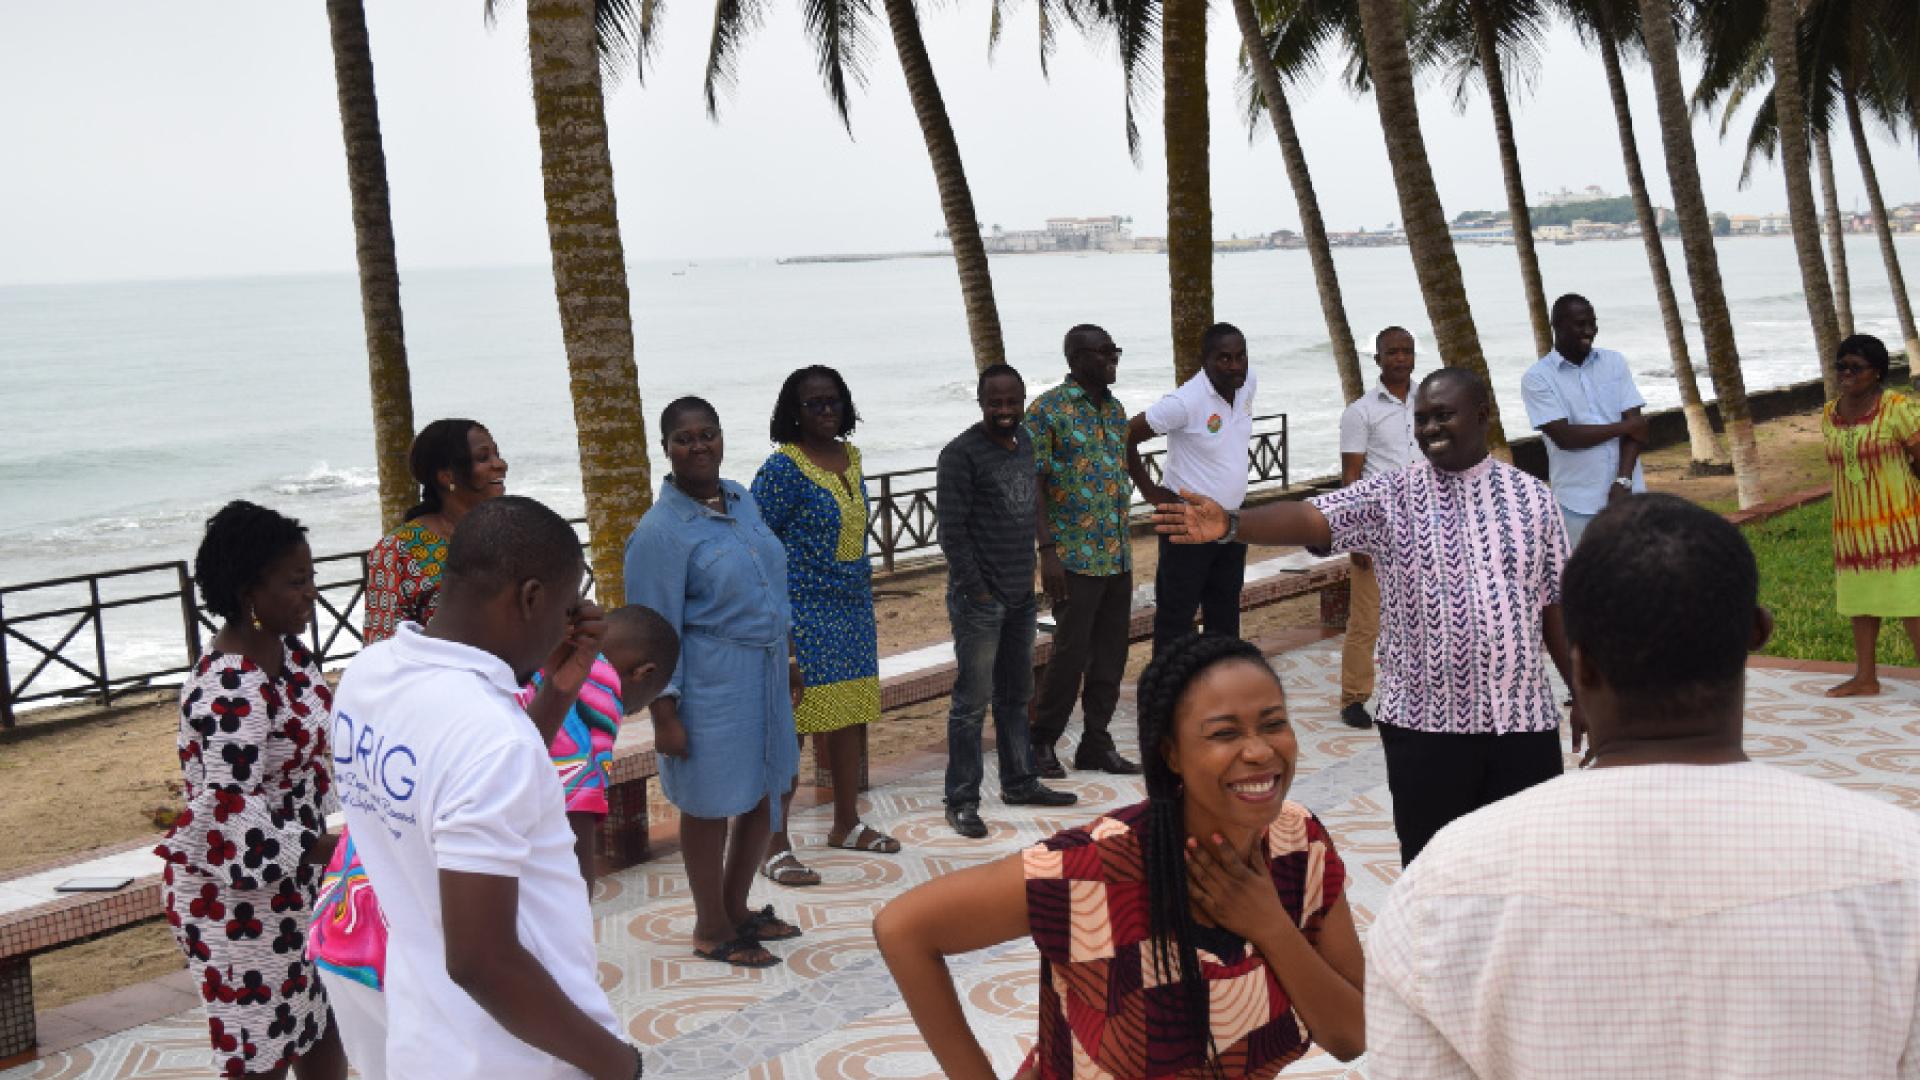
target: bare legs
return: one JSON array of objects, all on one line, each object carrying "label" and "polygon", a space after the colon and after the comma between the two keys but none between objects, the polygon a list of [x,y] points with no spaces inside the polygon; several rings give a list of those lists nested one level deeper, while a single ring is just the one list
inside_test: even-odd
[{"label": "bare legs", "polygon": [[[834,816],[827,838],[830,845],[841,846],[861,825],[858,804],[864,727],[853,725],[831,732],[814,735],[815,759],[826,763],[831,779],[833,794]],[[870,829],[857,839],[862,850],[885,854],[898,852],[898,841]],[[786,830],[782,829],[771,836],[767,850],[770,859],[784,852],[791,852],[792,845]],[[785,806],[790,809],[793,793],[791,789],[785,797]],[[816,875],[804,884],[818,883]],[[803,884],[797,881],[781,881],[785,884]]]},{"label": "bare legs", "polygon": [[[326,1034],[292,1065],[291,1071],[298,1080],[345,1080],[347,1073],[347,1060],[336,1024],[330,1021]],[[281,1068],[245,1075],[263,1080],[284,1080],[290,1070]]]},{"label": "bare legs", "polygon": [[[729,819],[709,819],[682,815],[680,828],[683,856],[696,913],[693,942],[697,949],[711,951],[735,939],[739,927],[751,916],[746,899],[762,853],[767,849],[769,806],[764,798],[751,812]],[[766,960],[764,948],[737,952],[739,959],[750,964]]]},{"label": "bare legs", "polygon": [[[1876,616],[1856,616],[1851,619],[1856,660],[1856,672],[1853,677],[1825,692],[1828,697],[1874,696],[1880,693],[1881,689],[1877,676],[1876,650],[1883,619]],[[1920,656],[1920,617],[1904,617],[1901,621],[1910,642],[1915,648],[1916,656]]]}]

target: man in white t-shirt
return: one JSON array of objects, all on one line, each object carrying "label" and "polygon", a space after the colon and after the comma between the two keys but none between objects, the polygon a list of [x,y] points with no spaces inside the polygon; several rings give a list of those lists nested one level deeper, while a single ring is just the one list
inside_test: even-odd
[{"label": "man in white t-shirt", "polygon": [[[1414,413],[1411,377],[1415,364],[1415,341],[1410,331],[1392,325],[1376,335],[1374,358],[1381,374],[1377,383],[1347,406],[1338,422],[1343,487],[1353,486],[1361,480],[1403,468],[1419,458],[1414,432]],[[1362,729],[1373,726],[1365,703],[1374,695],[1375,653],[1379,632],[1380,590],[1370,556],[1357,552],[1351,554],[1349,613],[1342,652],[1340,717],[1347,726]]]},{"label": "man in white t-shirt", "polygon": [[1570,544],[1577,546],[1588,523],[1612,501],[1647,489],[1637,460],[1648,439],[1648,426],[1642,414],[1644,403],[1622,354],[1592,345],[1599,329],[1593,305],[1576,293],[1558,297],[1550,311],[1555,347],[1524,374],[1521,387],[1529,421],[1544,436],[1549,468],[1549,482],[1561,510]]},{"label": "man in white t-shirt", "polygon": [[516,692],[543,663],[559,667],[597,647],[596,618],[579,596],[584,567],[579,541],[563,518],[533,500],[507,496],[489,501],[467,514],[450,544],[438,610],[427,628],[405,622],[393,638],[368,647],[349,665],[336,694],[333,733],[335,779],[349,827],[389,924],[386,989],[388,1070],[395,1076],[621,1080],[641,1075],[639,1051],[616,1035],[619,1023],[598,983],[593,921],[558,778],[547,751],[548,739],[516,701]]},{"label": "man in white t-shirt", "polygon": [[[1253,427],[1252,404],[1258,382],[1250,371],[1245,336],[1229,323],[1216,323],[1203,333],[1201,371],[1128,422],[1127,465],[1135,484],[1149,503],[1178,502],[1177,491],[1190,490],[1201,494],[1236,512],[1244,501],[1248,483],[1248,449]],[[1239,599],[1244,579],[1246,545],[1235,542],[1204,546],[1176,545],[1160,538],[1155,583],[1154,653],[1193,628],[1196,611],[1200,612],[1206,632],[1238,636],[1240,621]],[[1153,482],[1138,451],[1140,444],[1158,435],[1168,436],[1162,483]]]},{"label": "man in white t-shirt", "polygon": [[1574,689],[1590,735],[1589,768],[1538,785],[1448,824],[1398,880],[1369,934],[1367,974],[1368,1075],[1374,1080],[1458,1080],[1507,1076],[1535,1080],[1690,1077],[1790,1080],[1812,1077],[1920,1078],[1920,814],[1828,781],[1747,760],[1742,741],[1745,660],[1769,636],[1773,619],[1759,604],[1756,560],[1738,529],[1711,512],[1671,495],[1626,497],[1598,516],[1566,567],[1562,589]]}]

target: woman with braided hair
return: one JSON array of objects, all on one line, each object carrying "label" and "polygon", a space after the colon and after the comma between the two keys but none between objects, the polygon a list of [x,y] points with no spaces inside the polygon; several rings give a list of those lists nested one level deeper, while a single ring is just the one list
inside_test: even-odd
[{"label": "woman with braided hair", "polygon": [[982,1080],[995,1076],[987,1054],[968,1026],[944,959],[1030,935],[1041,953],[1039,1039],[1017,1074],[1019,1080],[1059,1080],[1086,1072],[1085,1063],[1118,1080],[1272,1077],[1317,1041],[1343,1061],[1357,1057],[1365,1048],[1361,948],[1344,892],[1345,870],[1324,827],[1306,808],[1285,800],[1299,752],[1280,682],[1255,647],[1235,637],[1189,635],[1169,645],[1142,674],[1138,689],[1140,744],[1149,799],[1048,839],[1012,857],[938,878],[889,903],[874,920],[877,943],[923,1036],[948,1078]]}]

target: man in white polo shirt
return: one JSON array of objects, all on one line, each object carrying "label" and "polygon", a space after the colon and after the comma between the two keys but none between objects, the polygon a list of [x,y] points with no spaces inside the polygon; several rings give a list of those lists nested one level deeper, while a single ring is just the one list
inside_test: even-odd
[{"label": "man in white polo shirt", "polygon": [[[1393,325],[1376,334],[1374,358],[1380,372],[1379,382],[1346,407],[1339,422],[1342,487],[1349,487],[1363,479],[1401,469],[1416,459],[1411,374],[1415,365],[1415,340],[1409,331]],[[1374,693],[1376,647],[1379,631],[1380,603],[1379,585],[1368,554],[1351,553],[1350,602],[1342,655],[1340,717],[1347,726],[1365,730],[1373,725],[1365,704]]]},{"label": "man in white polo shirt", "polygon": [[391,1076],[623,1080],[642,1074],[638,1050],[617,1036],[618,1022],[598,981],[593,921],[558,778],[542,735],[514,695],[544,662],[561,666],[597,644],[579,596],[584,564],[578,540],[563,518],[533,500],[502,495],[469,512],[450,544],[438,610],[427,627],[404,622],[394,637],[366,648],[348,667],[336,695],[333,732],[335,778],[347,822],[388,922],[386,1059]]},{"label": "man in white polo shirt", "polygon": [[[1202,370],[1128,423],[1126,464],[1136,486],[1152,504],[1180,501],[1175,492],[1190,489],[1236,512],[1244,502],[1248,481],[1248,455],[1256,381],[1250,371],[1244,334],[1228,323],[1217,323],[1203,332]],[[1240,620],[1239,598],[1244,578],[1246,545],[1237,542],[1214,545],[1175,545],[1160,537],[1155,584],[1156,606],[1153,641],[1154,653],[1192,629],[1197,609],[1207,632],[1238,636]],[[1150,478],[1139,452],[1140,444],[1159,434],[1169,438],[1161,485]]]},{"label": "man in white polo shirt", "polygon": [[1562,512],[1570,545],[1577,546],[1587,524],[1609,503],[1628,494],[1647,490],[1637,460],[1647,441],[1648,425],[1642,414],[1644,403],[1622,354],[1593,346],[1598,323],[1592,304],[1576,293],[1557,298],[1550,313],[1556,347],[1529,369],[1521,381],[1529,422],[1544,435],[1549,467],[1549,482]]}]

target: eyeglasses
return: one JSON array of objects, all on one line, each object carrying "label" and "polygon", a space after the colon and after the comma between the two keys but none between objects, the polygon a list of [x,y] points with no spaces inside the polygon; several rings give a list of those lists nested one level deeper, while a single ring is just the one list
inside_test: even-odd
[{"label": "eyeglasses", "polygon": [[841,412],[845,406],[843,400],[837,396],[817,397],[804,400],[800,404],[803,409],[816,413]]},{"label": "eyeglasses", "polygon": [[1114,345],[1099,348],[1083,346],[1076,350],[1076,354],[1081,353],[1090,353],[1098,357],[1118,359],[1124,351],[1121,347]]},{"label": "eyeglasses", "polygon": [[1864,373],[1875,370],[1871,365],[1856,363],[1841,362],[1835,365],[1836,374],[1847,375]]}]

